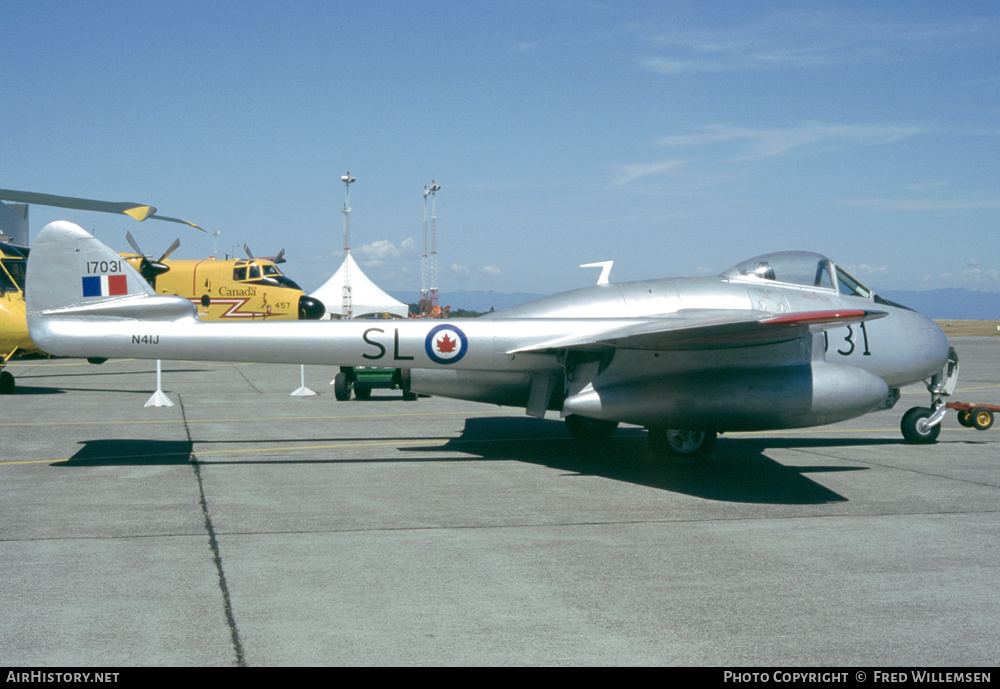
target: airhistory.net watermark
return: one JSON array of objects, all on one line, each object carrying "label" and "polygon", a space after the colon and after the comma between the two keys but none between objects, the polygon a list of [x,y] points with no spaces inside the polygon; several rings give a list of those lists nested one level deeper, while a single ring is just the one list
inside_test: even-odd
[{"label": "airhistory.net watermark", "polygon": [[33,671],[12,671],[7,671],[5,682],[12,683],[117,683],[120,672],[55,672]]}]

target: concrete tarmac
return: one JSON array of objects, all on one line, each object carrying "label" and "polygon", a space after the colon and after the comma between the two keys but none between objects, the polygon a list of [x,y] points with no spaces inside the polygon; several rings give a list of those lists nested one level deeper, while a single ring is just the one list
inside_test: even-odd
[{"label": "concrete tarmac", "polygon": [[[1000,427],[983,433],[961,427],[950,413],[937,445],[905,445],[897,428],[905,410],[930,401],[923,388],[908,388],[895,409],[824,428],[721,436],[713,459],[697,464],[654,459],[642,429],[624,426],[605,444],[576,442],[557,418],[532,419],[521,411],[431,397],[405,403],[398,392],[376,391],[371,401],[335,402],[330,368],[306,367],[306,383],[318,396],[292,397],[301,380],[298,366],[163,362],[163,386],[174,407],[143,407],[155,388],[155,361],[114,360],[98,366],[71,359],[13,362],[17,392],[1,399],[0,525],[0,666],[576,665],[817,666],[993,666],[1000,655],[997,616],[1000,605]],[[963,361],[957,400],[1000,404],[1000,339],[964,338],[953,341]]]}]

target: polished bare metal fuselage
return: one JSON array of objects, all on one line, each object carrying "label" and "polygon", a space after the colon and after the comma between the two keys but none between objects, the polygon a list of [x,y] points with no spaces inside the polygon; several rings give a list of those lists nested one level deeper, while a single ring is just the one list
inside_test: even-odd
[{"label": "polished bare metal fuselage", "polygon": [[[549,409],[590,418],[676,428],[731,430],[811,426],[853,418],[893,401],[893,390],[940,372],[948,353],[947,339],[933,322],[908,309],[827,288],[795,286],[729,276],[670,279],[599,285],[553,296],[475,320],[348,321],[235,324],[200,322],[188,302],[150,294],[138,275],[129,274],[129,296],[80,299],[78,284],[87,267],[105,261],[103,244],[60,223],[37,240],[28,273],[31,335],[43,350],[57,355],[377,366],[409,369],[411,391],[524,407],[537,416]],[[41,264],[54,281],[35,280],[31,267]],[[799,314],[836,314],[815,325]]]}]

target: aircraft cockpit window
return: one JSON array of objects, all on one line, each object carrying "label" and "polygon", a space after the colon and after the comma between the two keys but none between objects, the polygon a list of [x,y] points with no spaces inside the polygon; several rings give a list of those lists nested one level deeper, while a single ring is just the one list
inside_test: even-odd
[{"label": "aircraft cockpit window", "polygon": [[776,280],[776,275],[774,269],[766,262],[760,262],[755,266],[753,274],[760,279],[771,280]]},{"label": "aircraft cockpit window", "polygon": [[264,264],[263,267],[263,272],[265,276],[272,276],[281,275],[280,271],[272,264]]},{"label": "aircraft cockpit window", "polygon": [[817,265],[817,271],[816,275],[815,286],[833,290],[833,280],[831,272],[831,265],[829,260],[824,260]]},{"label": "aircraft cockpit window", "polygon": [[0,294],[2,294],[11,291],[17,291],[16,285],[9,275],[4,270],[0,269]]},{"label": "aircraft cockpit window", "polygon": [[235,267],[233,273],[233,279],[237,281],[241,281],[246,280],[246,267]]},{"label": "aircraft cockpit window", "polygon": [[858,296],[868,299],[872,297],[872,292],[838,267],[837,271],[838,284],[840,293],[847,296]]},{"label": "aircraft cockpit window", "polygon": [[27,263],[23,259],[13,260],[8,259],[3,262],[3,268],[0,268],[0,287],[4,292],[14,290],[23,292],[25,288],[26,267]]},{"label": "aircraft cockpit window", "polygon": [[822,255],[805,252],[782,252],[753,258],[741,263],[722,274],[724,278],[754,281],[771,281],[813,288],[833,290],[832,263]]},{"label": "aircraft cockpit window", "polygon": [[254,264],[250,266],[248,275],[249,279],[253,280],[261,278],[261,270],[260,265]]}]

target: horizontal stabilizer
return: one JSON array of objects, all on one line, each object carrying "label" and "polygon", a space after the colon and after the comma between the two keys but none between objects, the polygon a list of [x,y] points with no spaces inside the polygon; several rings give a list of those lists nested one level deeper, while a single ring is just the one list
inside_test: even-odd
[{"label": "horizontal stabilizer", "polygon": [[39,313],[44,316],[63,316],[77,318],[107,318],[140,319],[147,321],[172,321],[185,316],[197,318],[197,311],[195,305],[185,298],[169,295],[149,295],[142,294],[98,301],[92,303],[46,310]]}]

